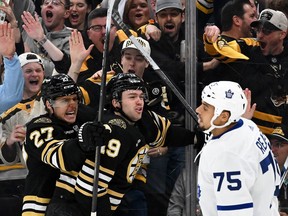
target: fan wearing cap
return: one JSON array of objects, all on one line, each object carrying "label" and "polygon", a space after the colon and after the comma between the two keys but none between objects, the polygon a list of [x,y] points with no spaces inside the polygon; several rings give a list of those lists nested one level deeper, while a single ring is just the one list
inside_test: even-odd
[{"label": "fan wearing cap", "polygon": [[[22,124],[23,125],[32,117],[38,113],[36,112],[31,112],[33,109],[34,103],[38,93],[40,92],[41,87],[44,77],[44,70],[43,63],[41,57],[33,53],[28,53],[20,54],[19,59],[21,65],[24,78],[24,87],[23,92],[22,99],[19,103],[12,107],[1,115],[1,122],[4,129],[8,129],[4,126],[5,124],[10,127],[14,125],[18,125]],[[8,137],[5,144],[11,145],[15,142],[20,141],[20,137],[16,138],[14,133],[10,134],[12,132],[12,128],[6,132],[14,137]],[[39,111],[39,115],[41,109],[37,109]]]},{"label": "fan wearing cap", "polygon": [[[254,54],[250,52],[251,48],[248,46],[260,46],[261,52],[264,56],[270,56],[268,55],[277,56],[283,52],[285,44],[282,43],[287,35],[288,22],[287,18],[283,12],[271,9],[266,9],[261,12],[258,20],[254,21],[250,24],[251,28],[255,30],[258,42],[255,44],[251,38],[239,38],[242,37],[247,37],[247,34],[242,36],[238,34],[237,40],[233,46],[233,44],[230,45],[230,49],[234,49],[234,51],[241,52],[249,58]],[[228,62],[232,60],[225,60],[225,57],[237,59],[244,59],[239,56],[241,55],[232,56],[221,52],[222,47],[227,44],[222,43],[221,45],[218,41],[218,45],[219,49],[214,52],[219,52],[217,60],[222,58],[223,59]],[[215,41],[215,37],[218,38],[220,30],[214,30],[206,33],[206,37],[208,34],[208,40]],[[215,56],[218,54],[209,51],[210,49],[208,50],[210,54]],[[224,55],[220,58],[219,58],[219,54]],[[237,47],[236,42],[239,44]],[[211,28],[207,28],[208,30]]]},{"label": "fan wearing cap", "polygon": [[[269,138],[272,148],[272,150],[281,170],[285,169],[284,168],[284,165],[288,156],[288,133],[287,126],[283,125],[282,125],[279,127],[275,128],[271,135],[270,134]],[[285,130],[285,134],[284,132]]]},{"label": "fan wearing cap", "polygon": [[[40,90],[44,76],[44,70],[42,61],[40,57],[33,53],[24,53],[19,56],[20,64],[22,68],[22,76],[24,76],[24,87],[21,101],[0,115],[0,127],[3,132],[0,138],[0,160],[1,158],[0,187],[3,180],[10,184],[10,189],[18,193],[14,195],[18,197],[18,201],[22,202],[22,192],[18,191],[18,186],[23,188],[25,179],[27,174],[27,170],[22,156],[21,147],[26,135],[25,124],[36,116],[46,112],[45,111],[43,103],[38,96],[37,96]],[[19,211],[22,208],[15,205],[15,210]],[[16,69],[16,64],[15,62],[14,69]]]},{"label": "fan wearing cap", "polygon": [[288,190],[287,183],[287,179],[288,157],[288,129],[286,125],[283,124],[279,127],[275,128],[271,135],[270,134],[269,138],[274,156],[280,168],[283,181],[278,198],[279,200],[279,207],[280,215],[283,216],[287,216],[288,214],[288,200],[287,196]]},{"label": "fan wearing cap", "polygon": [[[123,68],[122,68],[124,73],[131,72],[142,78],[144,74],[145,70],[149,65],[148,61],[147,61],[141,53],[136,47],[130,39],[126,39],[128,40],[125,40],[122,47],[121,56],[121,63]],[[138,37],[136,39],[140,44],[145,52],[149,55],[150,55],[151,51],[148,41],[147,41],[142,38]]]},{"label": "fan wearing cap", "polygon": [[[134,73],[138,76],[142,78],[144,74],[145,70],[149,65],[149,63],[138,49],[133,43],[130,39],[126,39],[123,43],[121,53],[121,67],[119,72],[117,69],[117,71],[113,70],[108,72],[109,74],[113,74],[118,72],[129,73]],[[148,41],[140,37],[135,37],[135,38],[140,44],[145,52],[149,55],[151,54],[151,49]],[[93,79],[97,79],[101,77],[102,75],[102,69],[101,71],[97,71],[92,77]],[[120,65],[117,65],[118,68]]]},{"label": "fan wearing cap", "polygon": [[[240,52],[249,58],[249,61],[242,62],[240,67],[238,67],[237,74],[238,77],[237,82],[244,88],[250,89],[252,93],[252,104],[257,104],[256,110],[252,119],[258,126],[263,133],[268,134],[272,133],[273,129],[281,124],[281,113],[286,113],[284,104],[287,104],[286,97],[288,93],[288,75],[286,71],[288,67],[288,61],[287,44],[284,40],[287,35],[287,31],[288,21],[283,12],[270,9],[266,9],[261,12],[257,21],[254,21],[249,25],[256,30],[257,42],[255,45],[252,38],[237,39],[234,44],[234,46],[229,46],[230,49],[234,49],[234,51]],[[223,58],[230,58],[232,57],[224,54]],[[222,44],[223,46],[227,46],[226,44]]]},{"label": "fan wearing cap", "polygon": [[[1,113],[18,103],[22,99],[24,82],[24,78],[18,56],[15,52],[15,41],[14,32],[11,27],[11,24],[4,23],[0,25],[0,58],[4,57],[4,69],[5,67],[4,81],[2,85],[0,85],[0,113]],[[4,155],[6,151],[4,149],[8,147],[3,145],[7,136],[2,134],[2,124],[0,124],[0,170],[1,168],[0,177],[0,212],[7,212],[7,216],[21,215],[22,193],[18,188],[23,188],[26,171],[21,163],[19,163],[19,156],[17,161],[15,161],[15,165],[13,165],[13,156],[11,161],[8,161],[7,155]],[[12,153],[16,156],[16,151],[13,147]],[[9,127],[12,128],[13,124]],[[20,155],[20,151],[18,155]]]},{"label": "fan wearing cap", "polygon": [[[40,91],[43,79],[44,79],[44,71],[43,64],[41,58],[37,55],[33,53],[23,53],[19,57],[20,64],[22,68],[24,79],[24,88],[22,98],[20,102],[3,113],[0,118],[0,121],[3,132],[1,139],[1,144],[2,150],[6,150],[13,149],[17,142],[23,142],[25,137],[25,130],[23,126],[32,118],[45,112],[43,104],[37,96]],[[18,162],[19,158],[17,157],[12,160],[10,158],[6,160],[10,162]],[[5,157],[5,153],[1,155]],[[14,155],[13,153],[10,157]]]},{"label": "fan wearing cap", "polygon": [[251,23],[251,27],[255,28],[257,36],[257,40],[259,41],[262,53],[264,56],[271,55],[278,55],[282,53],[284,49],[283,45],[283,41],[285,38],[287,34],[288,22],[287,18],[283,12],[270,9],[264,9],[260,14],[260,16],[258,20]]},{"label": "fan wearing cap", "polygon": [[[151,56],[153,59],[168,77],[174,82],[176,86],[184,92],[185,90],[183,83],[185,82],[185,63],[180,61],[180,45],[182,40],[185,40],[185,34],[183,26],[184,18],[183,12],[182,5],[180,0],[157,0],[156,5],[156,11],[155,19],[157,24],[162,32],[161,37],[159,41],[155,41],[150,38],[149,42],[151,49]],[[176,116],[180,116],[184,111],[178,100],[175,95],[171,97],[175,97],[170,105],[171,110],[175,111]],[[150,82],[161,79],[157,74],[152,71],[144,74],[144,79],[146,82]]]},{"label": "fan wearing cap", "polygon": [[283,12],[270,9],[266,9],[261,12],[258,20],[251,23],[251,25],[256,31],[257,41],[259,42],[259,46],[251,49],[249,54],[250,62],[243,67],[242,76],[243,79],[242,86],[247,87],[252,91],[252,102],[258,104],[252,120],[254,121],[265,134],[270,134],[276,126],[280,126],[282,119],[281,113],[286,113],[286,95],[288,95],[288,73],[287,75],[288,62],[287,43],[284,42],[287,32],[288,22],[287,18]]},{"label": "fan wearing cap", "polygon": [[[181,28],[184,18],[181,1],[179,0],[159,0],[156,4],[156,17],[155,15],[156,24],[160,29],[162,33],[159,42],[149,38],[149,42],[151,49],[151,56],[153,59],[163,71],[177,86],[180,89],[184,92],[184,84],[183,86],[185,75],[185,63],[180,61],[180,44],[182,40],[185,40],[185,36],[184,29]],[[152,69],[148,68],[149,72],[145,73],[144,74],[143,78],[146,82],[161,81],[161,79]],[[175,112],[177,117],[181,118],[180,112],[184,111],[175,95],[171,109]]]},{"label": "fan wearing cap", "polygon": [[182,12],[183,10],[182,4],[180,0],[157,0],[156,5],[156,12],[155,10],[156,16],[156,20],[162,32],[167,35],[171,38],[173,42],[176,42],[179,38],[180,30],[181,26],[184,21],[184,16]]}]

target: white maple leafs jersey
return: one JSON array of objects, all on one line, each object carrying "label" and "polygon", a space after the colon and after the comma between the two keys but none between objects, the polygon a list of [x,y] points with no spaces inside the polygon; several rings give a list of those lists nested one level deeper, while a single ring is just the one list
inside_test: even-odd
[{"label": "white maple leafs jersey", "polygon": [[218,137],[214,137],[204,146],[200,158],[198,174],[198,197],[203,216],[251,216],[266,216],[279,215],[277,197],[279,190],[280,175],[279,168],[273,156],[268,138],[262,134],[256,125],[251,120],[241,119],[234,127]]}]

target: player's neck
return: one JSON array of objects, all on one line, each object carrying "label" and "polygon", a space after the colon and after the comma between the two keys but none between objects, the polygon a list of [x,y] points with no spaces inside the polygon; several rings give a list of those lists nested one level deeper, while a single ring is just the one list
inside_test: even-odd
[{"label": "player's neck", "polygon": [[216,128],[212,130],[213,137],[219,136],[227,131],[233,127],[234,127],[235,123],[233,123],[225,127],[221,128]]},{"label": "player's neck", "polygon": [[136,123],[132,121],[128,118],[128,117],[124,115],[120,112],[115,111],[114,113],[119,116],[120,116],[125,119],[128,123],[128,124],[133,125]]}]

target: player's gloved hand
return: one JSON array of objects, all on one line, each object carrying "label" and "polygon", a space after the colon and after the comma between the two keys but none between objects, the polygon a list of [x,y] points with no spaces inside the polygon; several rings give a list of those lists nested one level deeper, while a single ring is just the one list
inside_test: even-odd
[{"label": "player's gloved hand", "polygon": [[108,135],[110,132],[110,130],[106,129],[104,125],[102,123],[96,122],[87,122],[82,125],[81,126],[78,133],[78,142],[80,146],[81,149],[85,152],[90,152],[95,151],[96,147],[96,146],[100,146],[105,145],[105,141],[108,136]]},{"label": "player's gloved hand", "polygon": [[204,132],[200,129],[199,128],[197,123],[194,128],[194,130],[196,137],[197,140],[195,144],[194,143],[194,148],[197,149],[197,152],[200,152],[205,142],[205,136]]}]

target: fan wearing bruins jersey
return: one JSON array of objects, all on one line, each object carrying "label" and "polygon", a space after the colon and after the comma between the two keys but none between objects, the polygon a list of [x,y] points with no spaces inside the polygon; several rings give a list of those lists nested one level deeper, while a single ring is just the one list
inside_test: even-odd
[{"label": "fan wearing bruins jersey", "polygon": [[[0,147],[1,152],[0,157],[5,166],[1,165],[1,171],[0,179],[4,179],[9,177],[13,180],[13,177],[17,178],[17,174],[15,171],[9,174],[9,170],[23,168],[23,163],[22,166],[19,159],[21,154],[22,153],[14,154],[18,151],[16,149],[20,150],[17,142],[23,142],[25,137],[25,133],[24,126],[28,121],[36,116],[45,113],[44,107],[40,100],[38,94],[40,90],[42,82],[44,78],[44,71],[43,64],[41,58],[37,55],[33,53],[24,53],[19,56],[20,65],[23,71],[23,76],[25,81],[22,99],[19,103],[7,110],[1,115],[0,120],[0,126],[3,131],[3,133],[0,138]],[[26,176],[22,174],[22,178]],[[18,172],[19,177],[21,172]]]},{"label": "fan wearing bruins jersey", "polygon": [[[1,193],[0,202],[0,210],[1,212],[5,211],[7,216],[10,215],[19,215],[21,212],[24,183],[27,174],[27,170],[25,166],[25,162],[23,160],[21,148],[25,137],[25,124],[34,117],[46,113],[43,104],[38,96],[44,76],[44,70],[42,60],[39,56],[33,53],[22,53],[17,61],[23,70],[21,72],[24,79],[24,87],[21,101],[1,114],[0,121],[0,127],[3,132],[0,137],[0,195]],[[16,62],[11,69],[11,70],[15,70],[19,69]]]},{"label": "fan wearing bruins jersey", "polygon": [[[220,31],[216,25],[207,26],[205,29],[205,33],[203,37],[205,44],[206,51],[213,57],[220,61],[222,63],[213,70],[207,72],[204,76],[204,84],[208,84],[213,81],[226,80],[238,82],[241,80],[241,74],[240,72],[243,67],[243,63],[249,58],[242,54],[247,46],[244,42],[237,44],[239,38],[250,38],[253,36],[251,30],[250,23],[257,20],[257,14],[253,9],[249,0],[233,0],[227,2],[222,9],[221,12],[222,31],[220,37],[219,34]],[[233,47],[236,51],[234,53],[230,53],[231,59],[224,55],[219,55],[219,51],[225,53],[225,52],[229,47]],[[257,45],[257,41],[251,39],[251,46]],[[219,39],[216,43],[212,43],[213,39],[219,37]],[[233,49],[229,49],[230,52],[234,51]],[[211,41],[210,37],[213,36]]]},{"label": "fan wearing bruins jersey", "polygon": [[[256,110],[252,119],[259,127],[262,132],[266,134],[271,134],[274,128],[281,125],[282,116],[286,114],[287,94],[288,90],[287,85],[287,72],[288,68],[287,61],[288,57],[287,48],[287,43],[284,42],[287,32],[288,21],[287,18],[283,12],[270,9],[266,9],[261,12],[258,20],[251,23],[250,26],[255,29],[257,38],[257,43],[251,43],[254,39],[241,39],[232,41],[227,43],[223,38],[219,38],[215,43],[209,45],[210,48],[213,47],[215,52],[222,56],[222,59],[234,61],[246,56],[246,60],[249,56],[249,61],[243,64],[239,73],[241,78],[238,82],[244,88],[249,88],[253,94],[252,102],[257,104]],[[231,73],[235,71],[232,69]]]}]

